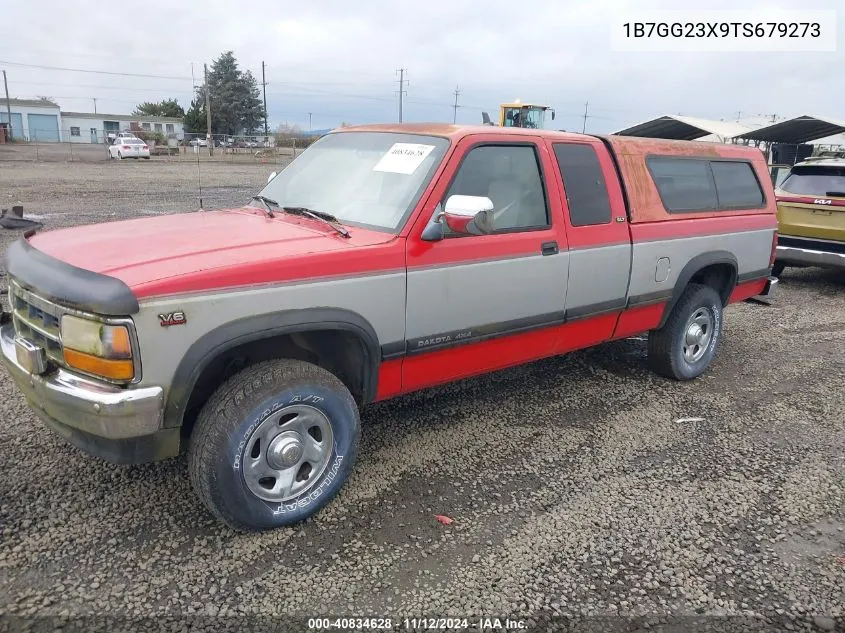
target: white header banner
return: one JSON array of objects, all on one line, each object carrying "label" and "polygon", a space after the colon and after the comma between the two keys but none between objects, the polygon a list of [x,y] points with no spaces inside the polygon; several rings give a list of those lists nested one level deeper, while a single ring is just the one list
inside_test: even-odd
[{"label": "white header banner", "polygon": [[834,52],[837,48],[837,12],[833,10],[794,10],[766,9],[762,10],[641,10],[618,13],[611,18],[611,49],[616,52]]}]

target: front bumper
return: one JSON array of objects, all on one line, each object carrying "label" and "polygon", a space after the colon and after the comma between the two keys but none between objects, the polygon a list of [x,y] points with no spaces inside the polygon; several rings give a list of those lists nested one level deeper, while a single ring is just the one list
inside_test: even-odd
[{"label": "front bumper", "polygon": [[778,245],[776,249],[776,259],[787,264],[796,264],[810,266],[837,268],[845,268],[845,254],[829,251],[791,246]]},{"label": "front bumper", "polygon": [[779,282],[777,277],[770,276],[766,278],[766,282],[760,296],[772,297],[775,293],[775,290]]},{"label": "front bumper", "polygon": [[62,369],[57,369],[42,375],[30,374],[17,360],[12,323],[6,323],[0,329],[0,358],[31,407],[42,420],[71,443],[81,449],[105,460],[117,463],[139,463],[158,460],[178,454],[179,437],[178,429],[161,429],[164,407],[164,390],[158,386],[139,388],[123,388],[91,380]]}]

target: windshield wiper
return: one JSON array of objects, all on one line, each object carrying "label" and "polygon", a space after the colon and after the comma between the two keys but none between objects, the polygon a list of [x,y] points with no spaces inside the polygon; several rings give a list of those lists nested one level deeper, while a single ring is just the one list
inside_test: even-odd
[{"label": "windshield wiper", "polygon": [[329,213],[313,210],[306,207],[296,206],[284,206],[280,208],[286,212],[296,215],[301,215],[313,218],[321,221],[327,224],[344,237],[348,238],[351,237],[350,233],[342,226],[337,218]]},{"label": "windshield wiper", "polygon": [[251,197],[251,200],[257,200],[262,203],[263,207],[265,211],[269,217],[274,218],[275,216],[270,206],[280,207],[279,203],[272,199],[259,195],[255,195]]},{"label": "windshield wiper", "polygon": [[845,192],[841,191],[829,191],[824,195],[829,196],[837,197],[841,197],[845,196]]}]

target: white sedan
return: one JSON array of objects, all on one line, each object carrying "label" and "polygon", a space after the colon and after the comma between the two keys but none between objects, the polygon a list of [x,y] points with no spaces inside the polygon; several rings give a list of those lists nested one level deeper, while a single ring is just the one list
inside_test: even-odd
[{"label": "white sedan", "polygon": [[109,146],[108,150],[110,159],[140,158],[150,159],[150,153],[149,146],[143,140],[136,138],[118,138],[113,145]]}]

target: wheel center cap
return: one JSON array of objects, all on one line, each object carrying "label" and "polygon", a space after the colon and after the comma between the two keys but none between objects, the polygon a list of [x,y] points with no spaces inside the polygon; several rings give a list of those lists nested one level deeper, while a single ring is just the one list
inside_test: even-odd
[{"label": "wheel center cap", "polygon": [[301,459],[303,455],[304,449],[302,438],[299,433],[292,431],[287,431],[278,435],[271,441],[267,451],[267,460],[269,465],[274,469],[281,470],[289,468],[297,464]]},{"label": "wheel center cap", "polygon": [[703,330],[699,324],[695,323],[688,328],[686,338],[688,344],[697,344],[702,339],[703,335]]}]

